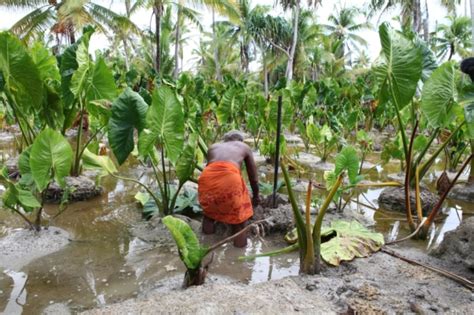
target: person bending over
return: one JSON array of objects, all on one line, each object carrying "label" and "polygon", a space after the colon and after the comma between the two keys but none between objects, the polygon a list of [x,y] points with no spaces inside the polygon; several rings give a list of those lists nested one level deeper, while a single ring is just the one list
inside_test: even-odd
[{"label": "person bending over", "polygon": [[[259,202],[259,197],[258,178],[256,166],[250,147],[243,142],[244,138],[242,133],[238,131],[232,131],[225,134],[222,143],[218,143],[213,145],[209,148],[207,157],[208,163],[198,180],[198,192],[200,205],[203,209],[203,218],[202,229],[204,234],[212,234],[215,230],[215,221],[231,225],[233,234],[238,232],[245,227],[247,220],[253,216],[253,206],[257,206]],[[252,201],[250,198],[247,187],[241,173],[241,167],[244,160],[253,194]],[[247,244],[247,235],[244,233],[234,240],[234,246],[239,247],[245,247]]]}]

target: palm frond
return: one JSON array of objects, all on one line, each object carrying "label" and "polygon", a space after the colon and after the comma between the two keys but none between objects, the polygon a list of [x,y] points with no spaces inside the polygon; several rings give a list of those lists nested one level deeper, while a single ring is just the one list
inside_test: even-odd
[{"label": "palm frond", "polygon": [[47,28],[51,26],[55,16],[55,13],[49,5],[46,5],[32,11],[23,17],[13,25],[10,29],[10,31],[18,36],[23,38],[27,34],[31,35],[36,32],[40,33],[46,31]]},{"label": "palm frond", "polygon": [[49,5],[49,0],[0,0],[0,6],[2,6],[14,8],[35,8],[39,6]]}]

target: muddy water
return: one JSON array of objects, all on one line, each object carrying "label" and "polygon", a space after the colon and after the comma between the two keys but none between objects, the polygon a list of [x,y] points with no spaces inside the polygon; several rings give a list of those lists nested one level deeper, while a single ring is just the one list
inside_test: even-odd
[{"label": "muddy water", "polygon": [[[167,290],[175,289],[180,285],[176,281],[168,283],[162,280],[181,277],[184,270],[175,248],[161,248],[132,236],[129,232],[130,226],[141,220],[140,210],[132,197],[138,189],[135,185],[105,176],[101,182],[106,192],[102,196],[89,201],[71,204],[65,213],[49,224],[65,229],[71,234],[71,241],[64,249],[36,260],[18,270],[0,268],[0,313],[13,314],[25,314],[38,313],[50,304],[61,303],[76,311],[111,303],[120,300],[144,294],[151,289],[162,286]],[[246,249],[237,249],[230,245],[225,246],[218,250],[210,270],[210,281],[238,281],[248,283],[256,283],[298,274],[298,260],[295,254],[260,258],[252,262],[241,262],[236,259],[242,255],[249,255],[280,248],[285,245],[279,236],[262,239],[253,238]],[[373,210],[356,202],[349,202],[346,213],[353,217],[362,220],[387,236],[399,237],[409,233],[404,227],[404,215]],[[436,227],[431,234],[430,241],[411,244],[424,248],[439,243],[445,232],[455,228],[465,212],[473,213],[473,205],[450,202],[446,210],[448,215]],[[389,175],[397,172],[400,168],[396,162],[383,167],[377,166],[364,172],[369,180],[389,180]],[[5,211],[0,211],[0,237],[23,225],[19,219]],[[382,189],[367,189],[354,195],[354,199],[377,208],[377,199]],[[134,165],[122,167],[121,174],[147,181],[146,171]],[[309,178],[322,181],[324,172],[319,170],[299,174],[303,182]],[[13,139],[1,141],[0,150],[10,156],[14,156]],[[46,213],[51,218],[57,211],[57,206],[48,206]],[[272,176],[266,172],[261,172],[262,181],[271,182]],[[212,236],[201,239],[206,243],[211,244],[217,239]],[[376,164],[378,155],[369,156],[368,162]]]}]

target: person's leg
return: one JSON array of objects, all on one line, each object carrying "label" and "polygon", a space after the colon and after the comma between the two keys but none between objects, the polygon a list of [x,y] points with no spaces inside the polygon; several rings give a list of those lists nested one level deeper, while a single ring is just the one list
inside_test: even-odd
[{"label": "person's leg", "polygon": [[[243,233],[234,239],[233,243],[235,247],[240,247],[238,248],[246,247],[247,243],[247,232],[243,232]],[[232,234],[235,234],[242,230],[244,228],[245,228],[247,222],[245,220],[245,222],[238,224],[231,225],[232,227]]]},{"label": "person's leg", "polygon": [[208,217],[204,215],[203,214],[202,226],[202,230],[204,234],[213,234],[215,231],[215,221]]}]

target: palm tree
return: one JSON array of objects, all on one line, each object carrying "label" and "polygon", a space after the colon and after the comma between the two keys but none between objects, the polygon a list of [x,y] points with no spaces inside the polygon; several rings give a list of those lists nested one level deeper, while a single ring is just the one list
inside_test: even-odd
[{"label": "palm tree", "polygon": [[53,0],[0,0],[0,6],[15,8],[33,9],[11,27],[11,31],[24,40],[29,41],[34,38],[41,38],[45,32],[50,31],[55,34],[59,42],[59,36],[64,36],[71,43],[75,43],[76,31],[86,25],[93,25],[101,32],[106,33],[106,29],[112,29],[120,18],[122,25],[130,26],[131,22],[114,12],[98,4],[93,1],[87,0],[80,1],[76,0],[65,0],[61,1]]},{"label": "palm tree", "polygon": [[[136,0],[132,10],[136,10],[138,8],[144,7],[153,9],[153,14],[155,17],[155,43],[156,47],[155,64],[155,70],[159,75],[161,72],[161,56],[162,52],[161,47],[161,20],[165,11],[165,6],[172,5],[176,7],[178,16],[176,21],[179,21],[181,17],[180,14],[185,14],[184,8],[188,8],[187,5],[200,6],[204,6],[212,10],[213,20],[214,23],[214,10],[224,15],[235,18],[238,14],[235,0],[157,0]],[[179,42],[179,29],[176,33],[176,37]]]},{"label": "palm tree", "polygon": [[[281,50],[286,54],[288,58],[286,70],[285,75],[289,83],[293,78],[293,69],[296,51],[297,46],[298,42],[298,32],[299,20],[301,9],[301,0],[279,0],[280,4],[285,11],[291,10],[292,16],[292,39],[291,44],[288,50]],[[308,6],[316,6],[322,2],[322,0],[308,0]]]},{"label": "palm tree", "polygon": [[435,49],[438,53],[438,58],[444,59],[448,54],[448,61],[457,53],[462,57],[466,57],[469,53],[467,49],[472,47],[471,36],[471,19],[468,17],[456,17],[455,14],[447,17],[449,24],[439,24],[435,32],[436,35],[433,39],[435,45]]},{"label": "palm tree", "polygon": [[[406,28],[411,27],[415,33],[420,34],[422,27],[422,19],[421,0],[371,0],[369,6],[370,12],[370,16],[376,12],[380,12],[381,15],[387,11],[397,6],[401,6],[401,17],[402,25]],[[461,0],[441,0],[442,5],[448,9],[448,13],[455,12],[455,6],[461,2]],[[426,10],[428,9],[427,4],[429,2],[425,1]],[[428,21],[425,22],[428,24]]]},{"label": "palm tree", "polygon": [[345,56],[346,52],[349,54],[349,64],[352,61],[351,54],[353,50],[359,51],[359,45],[366,47],[367,45],[367,41],[357,33],[362,30],[370,27],[370,23],[366,22],[361,23],[357,23],[356,19],[359,12],[356,8],[352,7],[348,8],[342,8],[335,13],[330,15],[328,19],[331,24],[324,26],[332,35],[342,42],[343,46],[342,45],[341,57]]}]

